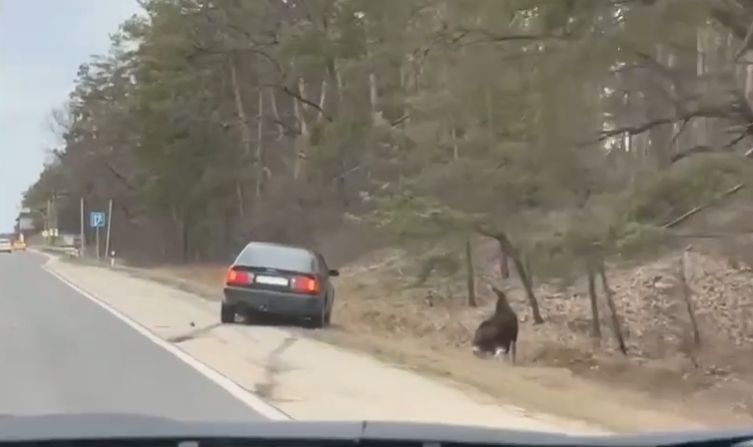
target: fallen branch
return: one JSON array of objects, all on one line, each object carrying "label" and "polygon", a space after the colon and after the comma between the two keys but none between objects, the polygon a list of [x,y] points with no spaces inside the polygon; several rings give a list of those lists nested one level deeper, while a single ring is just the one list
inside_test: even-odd
[{"label": "fallen branch", "polygon": [[664,225],[663,228],[667,229],[675,226],[707,208],[717,203],[721,200],[739,191],[745,187],[745,183],[740,183],[722,193],[717,197],[707,203],[697,206],[675,219]]}]

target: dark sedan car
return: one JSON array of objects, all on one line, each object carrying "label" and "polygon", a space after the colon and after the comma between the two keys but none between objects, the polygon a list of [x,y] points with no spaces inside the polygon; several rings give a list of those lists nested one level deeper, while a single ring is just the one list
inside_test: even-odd
[{"label": "dark sedan car", "polygon": [[330,323],[335,293],[330,277],[339,275],[338,271],[328,267],[322,255],[304,248],[273,243],[251,242],[243,249],[227,272],[221,309],[221,322],[226,323],[234,322],[236,314],[256,316],[267,314],[306,320],[312,327],[323,327]]}]

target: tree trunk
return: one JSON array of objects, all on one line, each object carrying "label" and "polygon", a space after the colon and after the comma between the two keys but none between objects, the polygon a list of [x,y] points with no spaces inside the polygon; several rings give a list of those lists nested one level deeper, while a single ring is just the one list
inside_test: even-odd
[{"label": "tree trunk", "polygon": [[[294,161],[293,174],[293,179],[298,180],[302,171],[302,165],[307,154],[307,147],[309,143],[310,133],[307,121],[305,116],[304,109],[296,98],[293,98],[293,110],[300,129],[300,134],[295,144],[296,149],[296,153]],[[305,98],[305,83],[302,77],[298,79],[298,94]]]},{"label": "tree trunk", "polygon": [[282,124],[276,99],[276,95],[273,89],[269,87],[268,93],[270,105],[275,121],[276,119],[277,125],[278,135],[277,140],[281,140],[285,136],[284,128]]},{"label": "tree trunk", "polygon": [[182,257],[184,262],[188,262],[190,259],[190,249],[189,244],[190,240],[189,235],[189,226],[185,219],[184,219],[182,223],[182,243],[181,241],[182,249]]},{"label": "tree trunk", "polygon": [[343,83],[342,78],[339,71],[337,60],[333,58],[330,68],[330,77],[334,85],[336,102],[333,108],[335,114],[342,110],[343,100]]},{"label": "tree trunk", "polygon": [[371,107],[372,118],[376,123],[377,119],[377,108],[378,98],[377,79],[375,73],[370,72],[368,76],[369,88],[370,107]]},{"label": "tree trunk", "polygon": [[[296,156],[294,162],[293,178],[296,180],[300,179],[304,173],[303,165],[308,158],[308,150],[310,143],[310,131],[305,112],[309,106],[298,103],[300,102],[297,98],[293,98],[294,104],[294,113],[299,124],[301,134],[296,142]],[[326,102],[328,86],[326,78],[322,80],[320,95],[318,102],[319,110],[317,111],[318,115],[315,123],[320,123],[324,117],[324,109]],[[298,92],[301,98],[306,98],[305,80],[301,77],[298,81]]]},{"label": "tree trunk", "polygon": [[512,244],[504,233],[499,233],[493,236],[498,242],[500,249],[508,254],[512,260],[513,264],[522,284],[525,289],[527,298],[532,311],[533,318],[535,324],[542,324],[544,320],[541,315],[536,297],[533,288],[532,281],[526,269],[520,254]]},{"label": "tree trunk", "polygon": [[176,230],[174,234],[178,236],[178,242],[177,246],[178,250],[178,259],[184,262],[189,262],[189,220],[185,212],[179,212],[174,208],[172,208],[172,215]]},{"label": "tree trunk", "polygon": [[532,268],[531,257],[524,254],[521,254],[521,258],[523,261],[523,265],[524,265],[527,276],[531,282],[532,285],[533,272]]},{"label": "tree trunk", "polygon": [[419,93],[421,89],[421,83],[423,72],[424,64],[418,61],[419,60],[414,60],[414,83],[413,87],[414,89],[414,93]]},{"label": "tree trunk", "polygon": [[451,128],[451,136],[453,148],[453,159],[458,161],[459,157],[459,148],[457,140],[457,131],[454,125]]},{"label": "tree trunk", "polygon": [[338,96],[338,110],[342,110],[343,105],[344,101],[344,83],[340,72],[337,65],[337,61],[335,61],[335,80],[337,88]]},{"label": "tree trunk", "polygon": [[182,245],[183,227],[184,221],[179,216],[178,210],[173,206],[171,209],[171,219],[173,226],[172,230],[170,233],[170,240],[174,242],[171,248],[170,258],[173,260],[178,261],[182,258]]},{"label": "tree trunk", "polygon": [[595,286],[595,276],[592,264],[589,260],[587,264],[588,291],[592,316],[592,331],[591,336],[601,339],[601,333],[597,298]]},{"label": "tree trunk", "polygon": [[477,303],[475,289],[475,275],[473,263],[471,240],[466,240],[465,244],[466,258],[467,280],[468,306],[472,307],[476,307]]},{"label": "tree trunk", "polygon": [[[696,74],[700,79],[707,74],[708,58],[707,42],[705,30],[699,28],[696,32]],[[709,138],[709,118],[705,117],[700,117],[693,121],[693,133],[696,144],[703,145],[711,145]]]},{"label": "tree trunk", "polygon": [[619,320],[619,316],[617,312],[613,297],[613,293],[610,287],[609,288],[606,272],[606,268],[602,259],[599,265],[599,274],[601,278],[602,286],[610,313],[611,321],[611,325],[620,350],[625,355],[627,355],[627,350]]},{"label": "tree trunk", "polygon": [[701,346],[701,340],[699,328],[697,322],[691,297],[691,290],[687,283],[685,260],[685,254],[683,253],[680,258],[679,267],[679,274],[681,282],[682,293],[681,294],[684,301],[691,325],[695,347],[698,348]]},{"label": "tree trunk", "polygon": [[258,105],[257,128],[257,143],[256,152],[254,158],[254,163],[256,179],[255,192],[256,199],[260,197],[263,189],[265,176],[263,160],[263,93],[263,89],[260,89],[258,93]]},{"label": "tree trunk", "polygon": [[369,102],[370,110],[373,122],[376,123],[377,113],[378,92],[376,75],[374,71],[374,60],[371,53],[370,48],[369,24],[367,19],[365,19],[363,28],[365,37],[365,50],[366,60],[370,63],[369,71],[367,76],[368,80],[369,98]]},{"label": "tree trunk", "polygon": [[323,120],[324,116],[323,110],[325,110],[327,97],[328,83],[326,78],[322,80],[320,91],[320,96],[318,104],[320,111],[317,119],[317,123],[319,123]]},{"label": "tree trunk", "polygon": [[509,266],[509,258],[507,254],[504,250],[500,248],[500,274],[503,279],[507,279],[510,277]]},{"label": "tree trunk", "polygon": [[235,58],[232,54],[229,58],[231,81],[233,92],[236,111],[241,129],[241,141],[245,155],[250,157],[251,153],[252,139],[252,132],[247,117],[240,87],[238,80],[237,69]]},{"label": "tree trunk", "polygon": [[374,66],[373,65],[373,59],[370,53],[369,47],[368,24],[365,22],[364,28],[366,31],[366,59],[371,62],[372,65],[368,74],[369,102],[372,120],[375,124],[377,122],[378,114],[378,84]]},{"label": "tree trunk", "polygon": [[238,208],[240,218],[244,217],[245,213],[245,200],[244,198],[242,185],[240,181],[239,180],[236,184],[236,194],[238,202]]},{"label": "tree trunk", "polygon": [[744,94],[749,107],[753,107],[753,65],[747,64],[745,71]]},{"label": "tree trunk", "polygon": [[531,279],[526,271],[522,261],[519,256],[513,255],[512,257],[514,266],[519,277],[525,288],[528,301],[532,311],[534,322],[536,324],[540,324],[544,322],[540,312],[533,288]]}]

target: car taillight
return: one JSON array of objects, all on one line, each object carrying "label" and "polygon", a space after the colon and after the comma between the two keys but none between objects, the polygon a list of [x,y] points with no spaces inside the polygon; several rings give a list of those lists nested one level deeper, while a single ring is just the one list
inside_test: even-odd
[{"label": "car taillight", "polygon": [[253,279],[253,274],[248,272],[229,269],[226,274],[226,284],[231,285],[247,285],[251,283]]},{"label": "car taillight", "polygon": [[303,276],[296,276],[292,278],[291,284],[292,288],[295,292],[311,294],[315,294],[319,292],[319,281],[315,277]]}]

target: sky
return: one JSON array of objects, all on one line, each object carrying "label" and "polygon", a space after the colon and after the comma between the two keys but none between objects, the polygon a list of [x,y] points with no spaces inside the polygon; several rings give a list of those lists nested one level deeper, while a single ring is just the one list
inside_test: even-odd
[{"label": "sky", "polygon": [[37,179],[47,157],[47,149],[59,144],[47,124],[52,110],[62,105],[72,89],[78,66],[94,54],[106,53],[109,45],[109,34],[115,31],[120,23],[139,10],[135,0],[0,0],[0,233],[11,231],[20,206],[22,193]]}]

